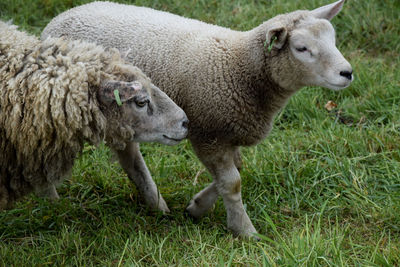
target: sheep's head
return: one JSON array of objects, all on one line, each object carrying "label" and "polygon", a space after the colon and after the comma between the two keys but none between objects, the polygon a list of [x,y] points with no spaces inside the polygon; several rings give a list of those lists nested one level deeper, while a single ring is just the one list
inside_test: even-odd
[{"label": "sheep's head", "polygon": [[313,85],[325,87],[335,90],[339,90],[348,87],[353,79],[351,66],[336,47],[335,42],[335,31],[329,20],[333,18],[342,8],[344,0],[341,0],[332,4],[321,7],[311,11],[297,11],[276,17],[270,21],[266,36],[266,41],[278,55],[280,50],[286,50],[281,52],[286,58],[285,64],[290,65],[288,69],[288,77],[290,81],[286,81],[289,87],[292,81],[296,80],[298,87]]},{"label": "sheep's head", "polygon": [[137,80],[130,82],[109,80],[102,83],[99,92],[99,100],[103,105],[105,110],[103,111],[107,120],[107,134],[106,139],[114,144],[117,149],[122,149],[121,144],[128,142],[158,142],[169,145],[176,144],[186,137],[188,130],[188,120],[184,111],[180,108],[162,91],[147,80]]}]

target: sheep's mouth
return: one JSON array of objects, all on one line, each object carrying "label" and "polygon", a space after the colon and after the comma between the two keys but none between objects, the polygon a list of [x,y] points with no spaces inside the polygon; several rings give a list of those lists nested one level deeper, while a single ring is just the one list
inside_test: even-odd
[{"label": "sheep's mouth", "polygon": [[166,135],[163,135],[163,137],[169,140],[176,141],[174,142],[179,142],[183,140],[184,138],[177,139],[175,138],[170,137]]},{"label": "sheep's mouth", "polygon": [[329,82],[325,80],[325,81],[329,86],[330,87],[326,86],[322,86],[325,87],[330,88],[330,89],[339,91],[340,90],[347,88],[350,84],[352,82],[350,82],[347,84],[337,84]]}]

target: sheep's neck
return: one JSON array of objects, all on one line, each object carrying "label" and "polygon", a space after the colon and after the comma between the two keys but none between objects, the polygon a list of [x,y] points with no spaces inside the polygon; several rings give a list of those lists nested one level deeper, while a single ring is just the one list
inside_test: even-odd
[{"label": "sheep's neck", "polygon": [[[257,36],[249,39],[249,44],[245,50],[241,49],[243,57],[241,61],[249,63],[247,79],[241,80],[239,88],[243,89],[247,91],[240,94],[243,98],[240,102],[245,103],[243,118],[242,127],[242,132],[246,131],[246,137],[239,140],[238,145],[252,145],[257,143],[267,136],[271,129],[273,120],[275,116],[286,104],[289,99],[300,87],[294,84],[289,88],[285,88],[272,78],[273,77],[272,68],[289,62],[281,62],[287,60],[287,55],[282,54],[273,56],[266,51],[263,44],[265,39],[260,38],[260,35]],[[282,73],[282,76],[288,76],[290,71],[286,73]],[[254,59],[249,62],[249,58]]]},{"label": "sheep's neck", "polygon": [[257,107],[262,111],[263,115],[269,119],[272,120],[276,114],[278,112],[284,107],[289,99],[294,93],[298,91],[299,87],[295,86],[292,88],[285,88],[276,82],[272,77],[272,68],[276,67],[276,62],[280,58],[269,57],[267,56],[263,59],[265,60],[264,69],[259,70],[259,74],[258,78],[254,78],[253,88],[255,92],[255,97],[258,103]]}]

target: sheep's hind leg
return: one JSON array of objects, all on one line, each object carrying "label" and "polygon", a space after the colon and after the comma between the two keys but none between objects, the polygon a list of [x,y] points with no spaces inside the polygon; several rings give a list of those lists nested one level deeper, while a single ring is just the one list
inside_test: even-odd
[{"label": "sheep's hind leg", "polygon": [[151,175],[148,169],[140,152],[139,143],[128,143],[125,149],[121,151],[116,151],[120,163],[122,167],[125,171],[130,179],[134,182],[139,192],[144,198],[146,203],[151,209],[155,210],[159,210],[163,212],[169,212],[169,209],[165,201],[159,192],[157,187],[151,176]]},{"label": "sheep's hind leg", "polygon": [[[199,157],[211,173],[215,182],[195,196],[191,203],[198,201],[197,206],[204,205],[210,207],[209,203],[214,202],[216,193],[222,196],[227,213],[227,223],[228,227],[235,235],[246,236],[252,236],[257,232],[247,214],[244,208],[241,195],[241,184],[240,175],[235,162],[235,156],[237,156],[237,148],[228,147],[224,148],[219,148],[215,147],[211,150],[202,150],[202,145],[193,145]],[[201,196],[200,198],[196,198],[196,196]],[[210,200],[206,198],[210,196]]]},{"label": "sheep's hind leg", "polygon": [[2,178],[0,175],[0,211],[4,210],[10,207],[11,205],[7,188],[2,184]]},{"label": "sheep's hind leg", "polygon": [[218,198],[219,195],[216,187],[216,183],[214,182],[201,191],[194,196],[187,207],[186,210],[191,216],[197,219],[201,218],[204,215],[212,208]]},{"label": "sheep's hind leg", "polygon": [[50,200],[54,201],[59,199],[59,195],[58,194],[55,186],[53,185],[49,185],[48,187],[41,189],[37,192],[37,194],[39,197],[48,198]]},{"label": "sheep's hind leg", "polygon": [[[205,215],[214,205],[219,196],[215,181],[194,196],[185,210],[193,217],[198,219]],[[240,153],[239,147],[234,148],[234,155],[233,159],[236,167],[239,172],[242,166],[242,161]]]}]

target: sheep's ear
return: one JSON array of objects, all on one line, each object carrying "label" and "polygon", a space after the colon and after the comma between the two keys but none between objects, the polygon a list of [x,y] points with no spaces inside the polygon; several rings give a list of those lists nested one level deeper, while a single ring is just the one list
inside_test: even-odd
[{"label": "sheep's ear", "polygon": [[131,82],[111,81],[107,81],[102,84],[99,91],[100,101],[107,103],[115,102],[119,105],[133,98],[142,88],[142,84],[137,81]]},{"label": "sheep's ear", "polygon": [[285,43],[287,38],[287,30],[285,27],[281,26],[277,26],[270,29],[268,31],[266,35],[266,45],[271,48],[274,47],[278,49],[281,49]]},{"label": "sheep's ear", "polygon": [[311,13],[314,17],[319,18],[330,20],[340,12],[343,6],[345,0],[340,0],[336,2],[328,5],[323,6],[319,8],[312,10]]}]

